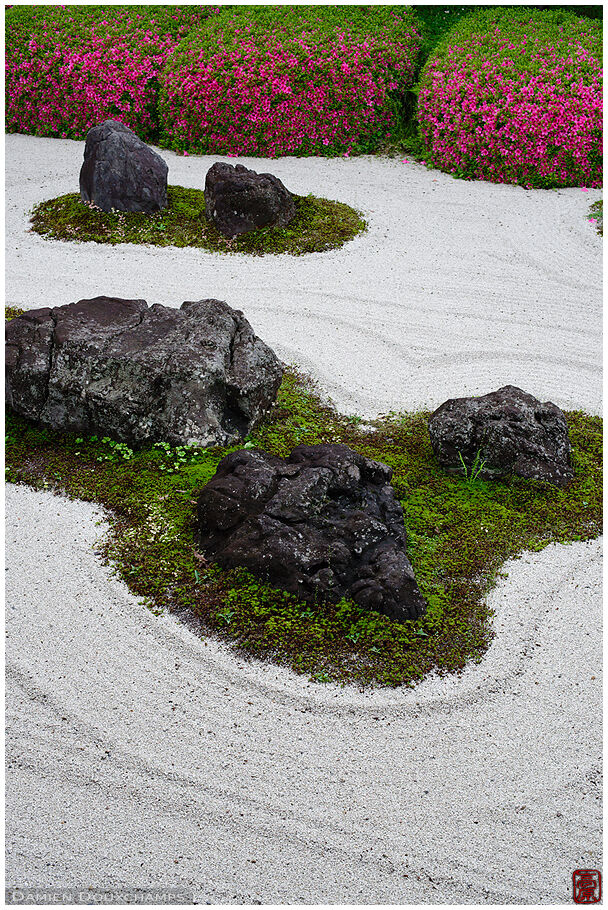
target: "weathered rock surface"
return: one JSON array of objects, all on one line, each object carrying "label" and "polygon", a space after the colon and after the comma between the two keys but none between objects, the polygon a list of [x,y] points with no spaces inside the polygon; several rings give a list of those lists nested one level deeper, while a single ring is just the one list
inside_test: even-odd
[{"label": "weathered rock surface", "polygon": [[459,472],[463,471],[460,454],[468,470],[476,460],[484,463],[480,476],[487,478],[513,473],[529,479],[544,481],[563,487],[572,480],[574,473],[570,463],[570,444],[565,416],[557,406],[550,402],[542,403],[533,396],[514,386],[507,386],[483,396],[451,399],[442,404],[429,418],[429,432],[434,453],[439,463],[447,469]]},{"label": "weathered rock surface", "polygon": [[282,366],[271,349],[256,336],[242,313],[215,299],[183,303],[179,310],[157,304],[149,308],[145,300],[125,300],[101,296],[60,307],[32,310],[6,324],[6,401],[18,413],[51,428],[105,435],[130,443],[166,441],[172,444],[224,445],[236,443],[251,430],[274,401],[282,376]]},{"label": "weathered rock surface", "polygon": [[366,608],[376,610],[400,621],[419,618],[425,611],[427,605],[418,588],[406,551],[406,539],[402,509],[389,482],[393,471],[385,464],[369,460],[341,445],[298,446],[286,460],[254,450],[243,450],[230,454],[220,462],[216,475],[204,488],[198,502],[198,540],[202,550],[225,568],[245,567],[275,587],[291,592],[304,600],[334,602],[345,596]]},{"label": "weathered rock surface", "polygon": [[162,158],[137,137],[135,133],[123,124],[112,120],[107,120],[88,131],[85,144],[84,161],[80,173],[80,196],[83,201],[92,202],[107,213],[113,210],[128,212],[139,212],[152,213],[167,207],[167,182],[168,166]]},{"label": "weathered rock surface", "polygon": [[284,226],[294,218],[296,211],[294,198],[278,178],[270,174],[259,174],[239,164],[235,166],[221,162],[213,165],[207,173],[204,192],[207,216],[224,236],[230,238],[258,228],[273,226]]}]

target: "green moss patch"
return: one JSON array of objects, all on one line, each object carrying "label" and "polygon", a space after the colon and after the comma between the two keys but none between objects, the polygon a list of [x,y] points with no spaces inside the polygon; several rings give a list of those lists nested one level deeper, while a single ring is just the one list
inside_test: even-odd
[{"label": "green moss patch", "polygon": [[155,214],[135,213],[106,213],[91,204],[83,203],[77,193],[67,194],[39,204],[32,212],[32,230],[51,239],[115,244],[122,243],[147,244],[157,246],[196,247],[215,252],[237,252],[255,255],[287,253],[294,255],[330,250],[341,246],[366,229],[366,223],[361,214],[346,204],[312,196],[296,196],[296,216],[285,228],[272,227],[249,232],[232,240],[226,239],[206,217],[203,190],[168,186],[168,209]]},{"label": "green moss patch", "polygon": [[23,314],[25,312],[22,308],[9,306],[5,306],[5,319],[8,321],[18,316]]},{"label": "green moss patch", "polygon": [[500,573],[504,561],[526,550],[540,550],[550,543],[589,539],[601,533],[602,421],[581,412],[567,412],[576,478],[567,490],[514,477],[504,481],[475,482],[446,474],[434,460],[427,429],[428,413],[389,415],[369,427],[356,417],[344,417],[325,404],[307,379],[288,369],[272,415],[244,444],[284,457],[297,445],[341,441],[364,455],[393,466],[393,485],[403,507],[410,559],[430,609],[423,620],[401,624],[344,600],[336,605],[307,605],[293,596],[268,587],[243,570],[225,571],[207,561],[194,547],[196,496],[230,449],[172,448],[162,443],[136,452],[110,439],[46,431],[9,412],[6,419],[6,474],[9,481],[56,491],[106,507],[111,529],[102,551],[134,594],[143,598],[153,611],[185,612],[199,622],[201,633],[221,636],[244,655],[265,658],[321,681],[366,685],[411,686],[433,669],[441,673],[459,671],[468,661],[480,659],[492,637],[486,597]]}]

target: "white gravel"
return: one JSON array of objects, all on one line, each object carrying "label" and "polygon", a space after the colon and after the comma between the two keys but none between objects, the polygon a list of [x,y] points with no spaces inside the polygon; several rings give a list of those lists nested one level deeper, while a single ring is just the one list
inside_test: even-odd
[{"label": "white gravel", "polygon": [[[414,690],[369,692],[318,685],[272,666],[244,662],[218,641],[201,641],[176,620],[149,614],[93,555],[99,513],[89,506],[12,485],[7,488],[7,884],[20,887],[187,888],[197,902],[288,904],[571,904],[571,874],[575,868],[600,868],[601,541],[552,547],[514,562],[490,598],[498,635],[483,661],[458,678],[426,680]],[[6,302],[30,308],[107,293],[179,306],[182,300],[216,296],[243,310],[257,332],[283,356],[310,370],[342,409],[361,414],[438,404],[448,396],[486,392],[510,381],[558,405],[599,412],[601,391],[600,242],[584,215],[598,192],[545,192],[459,181],[397,159],[243,161],[278,174],[293,191],[339,198],[365,211],[371,231],[341,250],[298,259],[229,257],[184,250],[51,243],[27,232],[27,211],[37,201],[76,189],[83,143],[9,135],[7,139]],[[172,183],[202,187],[210,159],[180,158],[164,151]]]},{"label": "white gravel", "polygon": [[[527,191],[518,187],[461,181],[414,163],[371,157],[332,160],[311,158],[239,159],[248,166],[277,174],[294,193],[312,193],[348,203],[364,213],[370,230],[339,250],[305,256],[255,257],[207,253],[202,250],[51,242],[28,232],[28,212],[38,202],[77,190],[84,143],[9,134],[6,138],[6,300],[25,308],[59,305],[102,294],[178,306],[185,300],[216,297],[243,311],[257,332],[285,361],[297,363],[315,376],[341,410],[370,417],[391,410],[436,406],[451,396],[487,393],[509,382],[565,408],[583,407],[599,413],[601,389],[601,240],[585,217],[590,203],[601,197],[600,190]],[[172,184],[203,188],[206,172],[216,158],[184,157],[163,151]]]}]

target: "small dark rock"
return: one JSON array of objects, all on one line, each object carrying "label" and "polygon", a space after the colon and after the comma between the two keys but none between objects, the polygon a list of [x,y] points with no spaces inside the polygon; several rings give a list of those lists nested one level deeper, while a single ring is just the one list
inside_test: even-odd
[{"label": "small dark rock", "polygon": [[259,174],[239,164],[233,166],[226,163],[216,163],[211,167],[206,176],[204,195],[207,216],[224,236],[231,238],[249,231],[270,226],[284,226],[294,218],[296,211],[294,198],[278,178],[270,174]]},{"label": "small dark rock", "polygon": [[256,425],[274,401],[282,378],[282,366],[271,349],[256,336],[242,313],[215,299],[183,303],[180,310],[157,304],[149,308],[146,301],[99,297],[59,307],[31,310],[6,323],[6,402],[19,414],[54,429],[104,435],[133,444],[164,440],[174,445],[228,445],[239,441]]},{"label": "small dark rock", "polygon": [[110,119],[88,130],[85,144],[84,161],[80,174],[80,197],[85,202],[92,202],[105,212],[116,211],[154,213],[167,207],[167,182],[168,166],[162,158],[138,138],[136,134],[122,123]]},{"label": "small dark rock", "polygon": [[514,386],[505,386],[497,391],[478,397],[450,399],[441,405],[429,418],[429,432],[434,453],[440,464],[448,470],[463,472],[461,457],[469,471],[477,461],[478,466],[484,462],[479,476],[483,478],[497,477],[513,473],[523,477],[565,486],[572,480],[574,473],[570,463],[570,444],[565,416],[557,406],[550,402],[541,403],[538,399]]},{"label": "small dark rock", "polygon": [[426,603],[419,590],[406,551],[406,539],[402,510],[390,484],[393,469],[382,463],[371,461],[340,444],[296,447],[286,460],[257,451],[242,450],[228,455],[220,463],[216,474],[203,490],[198,502],[198,541],[204,553],[226,568],[245,567],[273,586],[292,593],[309,602],[320,600],[336,602],[344,596],[399,621],[418,619],[426,610]]}]

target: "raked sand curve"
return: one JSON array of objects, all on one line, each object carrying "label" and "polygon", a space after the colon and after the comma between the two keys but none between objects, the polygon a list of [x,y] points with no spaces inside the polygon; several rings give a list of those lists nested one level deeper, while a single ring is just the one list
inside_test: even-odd
[{"label": "raked sand curve", "polygon": [[[458,678],[426,680],[413,691],[362,692],[319,685],[268,665],[242,662],[218,641],[200,642],[183,624],[147,613],[94,557],[95,513],[92,507],[17,487],[7,488],[7,884],[25,886],[172,887],[192,888],[196,901],[219,903],[569,903],[573,868],[601,868],[600,805],[600,541],[550,548],[512,563],[491,598],[497,637],[483,661]],[[27,210],[37,201],[76,189],[83,143],[9,135],[7,142],[7,302],[26,307],[55,305],[102,293],[178,305],[185,299],[216,296],[243,310],[255,329],[283,358],[309,369],[342,410],[371,416],[389,410],[436,405],[450,395],[486,392],[508,381],[561,405],[600,411],[600,243],[584,216],[598,192],[544,192],[460,181],[396,159],[243,161],[252,168],[274,171],[293,190],[341,199],[365,211],[371,230],[341,250],[307,257],[223,257],[202,251],[51,243],[27,232]],[[201,187],[211,159],[181,158],[165,152],[170,182]]]},{"label": "raked sand curve", "polygon": [[[226,255],[188,249],[51,242],[28,231],[28,212],[35,203],[77,190],[84,143],[9,134],[6,140],[6,302],[26,308],[61,304],[96,295],[143,298],[152,303],[178,306],[185,300],[215,297],[243,310],[255,330],[286,362],[295,362],[312,373],[341,410],[371,417],[381,412],[437,406],[450,396],[485,393],[509,382],[565,408],[582,407],[599,414],[601,386],[601,241],[586,218],[589,203],[602,196],[599,190],[527,191],[519,187],[462,181],[397,158],[238,160],[258,171],[273,171],[295,194],[311,193],[345,202],[364,212],[370,230],[339,250],[299,257]],[[184,157],[161,151],[169,166],[169,183],[203,189],[206,171],[217,158]]]}]

